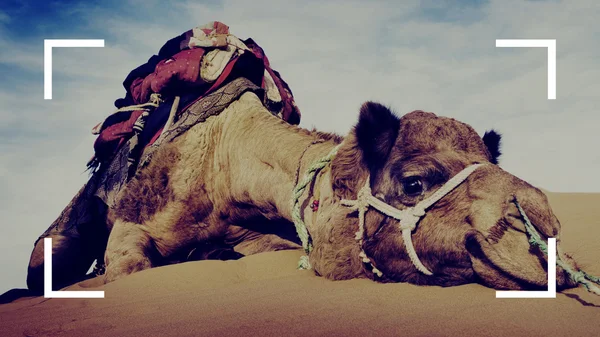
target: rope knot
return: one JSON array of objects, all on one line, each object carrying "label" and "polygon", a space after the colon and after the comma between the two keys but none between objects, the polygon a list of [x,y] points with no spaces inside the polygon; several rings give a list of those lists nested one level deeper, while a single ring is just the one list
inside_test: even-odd
[{"label": "rope knot", "polygon": [[400,229],[404,230],[408,228],[411,232],[415,229],[417,224],[420,220],[425,214],[425,211],[419,208],[408,208],[401,210],[398,214],[398,219],[400,222]]},{"label": "rope knot", "polygon": [[366,185],[360,189],[355,200],[345,199],[340,200],[341,204],[348,207],[353,210],[358,210],[359,212],[364,211],[369,208],[369,198],[371,195],[371,191],[370,186]]},{"label": "rope knot", "polygon": [[156,104],[158,105],[159,104],[163,102],[163,101],[160,94],[156,93],[152,93],[150,96],[149,103]]},{"label": "rope knot", "polygon": [[371,188],[367,185],[366,185],[360,189],[357,195],[356,204],[355,204],[358,209],[363,209],[368,208],[369,204],[368,200],[371,195]]},{"label": "rope knot", "polygon": [[366,200],[366,198],[372,195],[370,186],[367,184],[365,184],[359,191],[357,197],[358,200]]}]

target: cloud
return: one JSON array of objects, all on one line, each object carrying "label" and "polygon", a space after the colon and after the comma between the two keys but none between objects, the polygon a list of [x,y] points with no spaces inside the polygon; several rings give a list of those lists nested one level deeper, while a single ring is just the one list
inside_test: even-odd
[{"label": "cloud", "polygon": [[[470,123],[482,134],[486,129],[495,128],[504,134],[504,153],[500,163],[505,169],[534,184],[555,191],[600,191],[600,180],[594,178],[600,169],[597,99],[597,80],[600,76],[599,7],[594,1],[515,1],[511,0],[423,2],[413,1],[292,1],[276,4],[270,1],[226,1],[203,4],[193,1],[170,3],[133,0],[100,6],[79,2],[50,12],[57,16],[38,19],[46,31],[33,36],[8,28],[23,17],[0,11],[0,67],[8,73],[0,87],[0,203],[1,291],[10,287],[23,286],[28,258],[33,242],[49,225],[85,181],[84,165],[91,155],[94,138],[89,133],[90,128],[113,111],[113,100],[125,94],[121,83],[128,72],[155,54],[165,41],[192,27],[214,20],[225,22],[241,38],[252,37],[264,48],[272,64],[290,85],[303,114],[302,125],[345,134],[355,121],[359,106],[366,100],[376,100],[390,105],[400,114],[417,109],[428,110]],[[106,48],[58,48],[54,50],[54,100],[43,101],[42,39],[47,38],[105,38]],[[497,38],[557,38],[557,101],[546,100],[546,55],[543,49],[494,48]],[[54,24],[60,16],[64,26]],[[19,15],[28,15],[22,8]]]},{"label": "cloud", "polygon": [[0,11],[0,24],[5,24],[9,22],[10,21],[10,17],[5,13],[2,11]]}]

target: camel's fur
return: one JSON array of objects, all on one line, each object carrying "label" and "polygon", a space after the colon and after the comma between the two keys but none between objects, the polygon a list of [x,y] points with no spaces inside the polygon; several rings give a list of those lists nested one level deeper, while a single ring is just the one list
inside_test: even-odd
[{"label": "camel's fur", "polygon": [[[422,219],[413,234],[414,247],[422,261],[435,275],[426,276],[418,272],[408,259],[397,222],[375,211],[367,212],[365,250],[385,276],[382,281],[405,281],[422,284],[454,285],[471,282],[480,282],[493,287],[520,289],[544,285],[546,279],[542,255],[529,246],[522,224],[511,201],[516,196],[544,237],[558,237],[560,226],[543,193],[492,164],[499,154],[498,139],[487,137],[488,147],[471,127],[455,120],[420,111],[410,113],[399,119],[383,106],[369,102],[361,108],[358,125],[344,138],[302,129],[289,125],[268,113],[254,94],[246,93],[219,115],[211,117],[157,152],[150,165],[136,176],[125,189],[116,208],[109,211],[109,217],[114,223],[105,255],[107,281],[160,264],[181,261],[192,248],[203,242],[225,241],[246,254],[267,250],[298,247],[297,240],[291,234],[291,194],[297,179],[297,172],[304,172],[311,163],[327,154],[335,145],[342,144],[331,164],[321,172],[301,199],[303,216],[315,247],[309,258],[317,273],[331,279],[374,277],[358,256],[360,248],[354,238],[357,227],[357,216],[339,203],[342,198],[353,199],[369,174],[374,195],[399,209],[416,204],[465,167],[475,162],[489,163],[478,170],[464,183],[432,207]],[[409,197],[403,193],[401,180],[409,176],[422,176],[426,190],[420,197]],[[319,211],[315,213],[308,206],[316,192],[320,201]],[[563,271],[559,269],[557,279],[560,285],[569,285]]]}]

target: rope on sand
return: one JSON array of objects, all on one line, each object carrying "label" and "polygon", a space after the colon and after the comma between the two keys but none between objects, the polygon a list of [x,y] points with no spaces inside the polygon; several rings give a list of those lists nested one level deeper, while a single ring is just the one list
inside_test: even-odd
[{"label": "rope on sand", "polygon": [[[600,285],[600,279],[597,277],[589,274],[582,270],[577,271],[569,264],[562,260],[560,254],[557,254],[556,264],[568,273],[572,280],[584,286],[588,291],[597,295],[600,295],[600,288],[596,285]],[[529,236],[529,243],[533,246],[537,246],[546,255],[548,255],[548,248],[546,243],[541,237],[520,205],[516,199],[514,201],[525,225],[526,230]]]}]

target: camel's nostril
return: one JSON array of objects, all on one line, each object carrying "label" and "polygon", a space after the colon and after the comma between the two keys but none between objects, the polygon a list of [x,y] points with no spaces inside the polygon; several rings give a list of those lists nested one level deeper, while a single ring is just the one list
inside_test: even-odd
[{"label": "camel's nostril", "polygon": [[515,203],[516,199],[512,199],[514,200],[510,200],[507,204],[506,215],[508,216],[512,216],[516,218],[520,218],[521,216],[521,215]]},{"label": "camel's nostril", "polygon": [[522,233],[527,234],[527,231],[524,223],[522,217],[515,215],[511,214],[507,214],[503,220],[509,225],[509,227],[517,231]]}]

